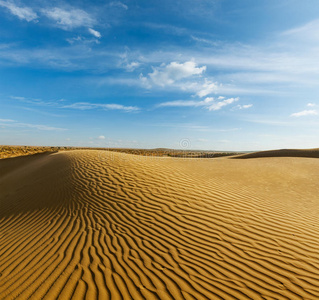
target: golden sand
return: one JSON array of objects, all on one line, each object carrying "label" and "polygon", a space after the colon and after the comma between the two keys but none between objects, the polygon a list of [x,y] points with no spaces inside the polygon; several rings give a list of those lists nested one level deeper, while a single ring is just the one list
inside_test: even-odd
[{"label": "golden sand", "polygon": [[227,299],[319,299],[319,160],[314,158],[261,158],[237,160],[227,158],[205,159],[188,159],[138,156],[129,154],[94,150],[77,150],[73,151],[5,159],[0,162],[0,299]]}]

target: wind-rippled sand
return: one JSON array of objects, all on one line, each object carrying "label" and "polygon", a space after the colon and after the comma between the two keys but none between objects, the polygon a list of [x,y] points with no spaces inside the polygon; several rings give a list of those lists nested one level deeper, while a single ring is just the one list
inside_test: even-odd
[{"label": "wind-rippled sand", "polygon": [[225,299],[319,299],[319,158],[264,158],[237,160],[224,158],[208,159],[191,159],[147,157],[104,151],[82,150],[7,159],[0,161],[0,299]]}]

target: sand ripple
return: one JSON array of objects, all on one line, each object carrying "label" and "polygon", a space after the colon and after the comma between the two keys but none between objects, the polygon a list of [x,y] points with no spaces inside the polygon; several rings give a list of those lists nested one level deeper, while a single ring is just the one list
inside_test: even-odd
[{"label": "sand ripple", "polygon": [[319,226],[318,222],[319,206],[319,185],[317,181],[319,173],[319,163],[316,159],[296,158],[265,158],[260,160],[202,159],[181,159],[144,157],[112,152],[83,150],[3,160],[0,164],[0,299],[232,299],[319,299]]}]

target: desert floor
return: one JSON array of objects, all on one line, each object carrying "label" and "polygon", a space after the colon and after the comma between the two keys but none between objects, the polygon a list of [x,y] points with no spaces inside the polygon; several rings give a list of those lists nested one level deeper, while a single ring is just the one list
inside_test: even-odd
[{"label": "desert floor", "polygon": [[130,154],[93,150],[76,150],[47,154],[41,154],[0,160],[0,299],[219,299],[319,299],[319,158],[273,157],[242,159],[217,158],[211,159],[199,159],[139,156]]}]

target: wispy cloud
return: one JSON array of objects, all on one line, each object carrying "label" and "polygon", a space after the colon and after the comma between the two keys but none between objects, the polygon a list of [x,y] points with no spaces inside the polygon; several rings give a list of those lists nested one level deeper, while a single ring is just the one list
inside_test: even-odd
[{"label": "wispy cloud", "polygon": [[52,101],[44,101],[41,99],[24,97],[20,96],[10,96],[11,99],[20,101],[21,102],[30,104],[38,106],[48,106],[55,107],[59,106],[59,103],[63,102],[63,99]]},{"label": "wispy cloud", "polygon": [[236,106],[235,105],[234,109],[238,109],[241,110],[250,108],[254,105],[252,104],[240,105],[240,104]]},{"label": "wispy cloud", "polygon": [[101,38],[101,33],[91,28],[88,29],[91,34],[97,38]]},{"label": "wispy cloud", "polygon": [[18,106],[14,106],[18,109],[21,109],[33,112],[36,114],[38,114],[54,117],[60,118],[62,117],[66,117],[63,115],[52,113],[29,107],[23,107],[25,106],[20,107]]},{"label": "wispy cloud", "polygon": [[99,103],[83,102],[78,102],[69,104],[68,105],[66,100],[62,99],[53,101],[44,101],[41,99],[28,98],[19,96],[11,96],[11,99],[17,100],[26,103],[38,106],[47,107],[51,107],[63,109],[67,109],[88,110],[96,109],[111,110],[118,110],[128,112],[138,111],[141,109],[135,106],[127,106],[119,104],[110,103],[104,104]]},{"label": "wispy cloud", "polygon": [[66,40],[70,45],[81,44],[88,44],[86,45],[95,44],[100,44],[99,38],[94,36],[93,38],[88,38],[84,36],[80,35],[70,38],[67,38]]},{"label": "wispy cloud", "polygon": [[125,65],[125,69],[129,72],[132,72],[133,71],[140,66],[140,63],[135,61],[128,63]]},{"label": "wispy cloud", "polygon": [[183,35],[189,35],[189,30],[186,29],[186,28],[174,26],[166,23],[157,23],[149,22],[145,22],[140,25],[147,27],[145,28],[150,29],[156,30],[162,33],[164,32],[167,34],[180,36]]},{"label": "wispy cloud", "polygon": [[294,38],[299,37],[297,38],[305,40],[307,39],[313,42],[315,40],[319,41],[319,32],[318,34],[319,26],[319,19],[314,20],[300,26],[293,28],[283,32],[282,36],[286,37],[290,37]]},{"label": "wispy cloud", "polygon": [[199,90],[196,94],[197,95],[200,97],[204,97],[212,93],[217,91],[219,86],[217,82],[212,82],[208,80],[205,77],[205,81],[202,85]]},{"label": "wispy cloud", "polygon": [[217,102],[214,103],[208,107],[209,110],[213,110],[214,111],[219,110],[223,107],[231,104],[239,100],[239,98],[230,98],[228,99],[227,99]]},{"label": "wispy cloud", "polygon": [[208,97],[201,101],[187,100],[179,100],[167,102],[160,103],[157,107],[203,107],[209,110],[210,111],[215,111],[219,110],[223,107],[231,104],[239,100],[239,98],[232,98],[224,99],[224,97],[220,97],[216,99],[212,97]]},{"label": "wispy cloud", "polygon": [[126,10],[128,10],[128,6],[125,4],[119,1],[113,1],[112,3],[111,1],[109,5],[112,7],[117,7],[122,8]]},{"label": "wispy cloud", "polygon": [[273,119],[268,119],[263,116],[259,115],[260,116],[254,116],[247,118],[247,117],[243,119],[243,121],[260,124],[275,126],[295,126],[296,124],[292,122],[285,121]]},{"label": "wispy cloud", "polygon": [[3,123],[7,123],[10,122],[8,123],[15,122],[14,120],[10,119],[0,119],[0,122]]},{"label": "wispy cloud", "polygon": [[318,112],[315,110],[305,110],[295,113],[291,114],[291,117],[300,117],[311,116],[318,115]]},{"label": "wispy cloud", "polygon": [[[11,66],[29,66],[33,68],[35,66],[44,66],[51,69],[66,70],[69,72],[76,70],[87,71],[85,72],[103,71],[116,68],[121,59],[121,55],[119,51],[110,51],[106,49],[98,50],[92,50],[92,42],[96,42],[96,39],[92,40],[88,40],[81,36],[75,37],[77,38],[68,39],[70,45],[59,47],[49,46],[51,47],[27,48],[22,48],[17,45],[12,45],[4,49],[0,49],[0,64],[5,64]],[[137,77],[136,81],[139,81]]]},{"label": "wispy cloud", "polygon": [[126,106],[119,104],[100,104],[85,102],[78,102],[68,105],[62,106],[62,108],[66,108],[82,110],[102,109],[105,110],[119,110],[127,112],[134,112],[139,111],[139,108],[135,106]]},{"label": "wispy cloud", "polygon": [[141,64],[136,58],[135,56],[133,60],[130,59],[130,52],[128,48],[126,48],[124,53],[120,54],[120,57],[121,59],[118,65],[118,67],[122,68],[122,67],[128,72],[132,72],[139,67],[140,67]]},{"label": "wispy cloud", "polygon": [[54,21],[57,26],[65,30],[71,30],[75,28],[82,27],[91,27],[95,22],[94,18],[89,14],[85,11],[80,9],[74,8],[67,9],[58,7],[48,8],[42,9],[42,13],[48,18]]},{"label": "wispy cloud", "polygon": [[24,123],[9,119],[0,119],[0,124],[1,126],[17,128],[26,128],[39,130],[48,131],[64,131],[68,129],[44,125],[34,124],[28,123]]},{"label": "wispy cloud", "polygon": [[24,6],[20,6],[16,4],[15,3],[14,1],[6,0],[0,0],[0,6],[3,7],[7,8],[11,14],[19,18],[19,19],[28,21],[29,22],[38,19],[38,15],[37,14],[32,8]]},{"label": "wispy cloud", "polygon": [[205,132],[229,132],[241,130],[241,128],[215,128],[217,127],[211,128],[213,127],[203,125],[199,125],[183,123],[167,123],[157,124],[151,123],[153,124],[148,124],[148,126],[163,127],[180,128],[190,130]]},{"label": "wispy cloud", "polygon": [[221,42],[219,41],[212,40],[198,37],[193,35],[191,35],[191,38],[195,41],[201,43],[203,43],[210,46],[220,46],[221,44]]},{"label": "wispy cloud", "polygon": [[167,127],[182,128],[199,131],[206,131],[223,132],[234,131],[242,129],[240,128],[211,128],[210,126],[194,124],[190,123],[151,123],[153,124],[148,124],[148,126],[163,127]]},{"label": "wispy cloud", "polygon": [[191,107],[206,106],[207,104],[204,99],[204,101],[185,100],[176,100],[174,101],[170,101],[161,103],[156,106],[159,107]]}]

